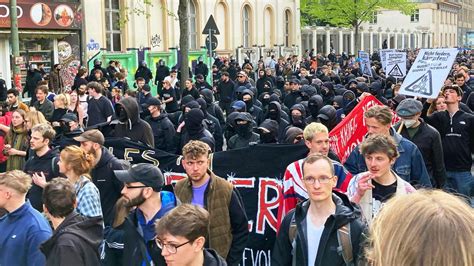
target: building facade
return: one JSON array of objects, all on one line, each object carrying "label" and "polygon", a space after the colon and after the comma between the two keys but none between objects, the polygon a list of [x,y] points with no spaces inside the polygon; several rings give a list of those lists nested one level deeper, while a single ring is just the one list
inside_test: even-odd
[{"label": "building facade", "polygon": [[[279,55],[291,51],[296,52],[300,43],[300,27],[299,0],[189,0],[188,16],[189,20],[189,43],[191,51],[198,51],[205,47],[207,35],[202,32],[210,15],[213,15],[220,33],[217,37],[217,47],[215,51],[219,56],[238,56],[248,55],[254,59],[261,55],[275,54]],[[91,58],[98,50],[103,49],[112,52],[124,52],[131,49],[147,49],[151,52],[165,52],[179,47],[179,23],[177,16],[179,0],[152,0],[150,5],[144,5],[142,0],[83,0],[84,11],[85,53],[87,58]],[[127,9],[128,20],[120,27],[118,22],[120,14]],[[144,10],[146,14],[135,14],[132,10]]]},{"label": "building facade", "polygon": [[[414,14],[410,15],[404,15],[400,11],[388,10],[380,10],[374,14],[373,21],[360,25],[358,37],[360,49],[371,53],[384,47],[391,49],[412,49],[421,48],[454,47],[458,46],[458,16],[461,6],[457,1],[450,1],[434,0],[432,1],[417,1],[417,8]],[[354,39],[356,37],[353,29],[349,29],[329,27],[305,27],[302,32],[302,45],[303,49],[314,48],[318,51],[326,54],[331,50],[340,53],[344,52],[354,54]]]},{"label": "building facade", "polygon": [[461,5],[461,9],[458,16],[458,40],[459,46],[466,47],[474,48],[474,0],[458,0]]}]

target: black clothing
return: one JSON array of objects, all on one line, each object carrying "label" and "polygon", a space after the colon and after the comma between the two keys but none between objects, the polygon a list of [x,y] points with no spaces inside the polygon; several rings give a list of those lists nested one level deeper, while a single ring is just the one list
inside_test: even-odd
[{"label": "black clothing", "polygon": [[125,137],[129,138],[133,141],[140,142],[149,145],[150,147],[154,147],[154,141],[153,132],[150,126],[146,121],[142,120],[139,116],[139,107],[137,102],[133,97],[129,97],[123,99],[116,104],[116,111],[124,110],[126,113],[126,121],[121,121],[115,126],[114,135],[116,137]]},{"label": "black clothing", "polygon": [[207,89],[203,89],[200,93],[205,101],[206,101],[207,106],[206,111],[211,115],[217,118],[218,119],[222,129],[225,125],[225,118],[222,110],[214,101],[214,96],[212,91]]},{"label": "black clothing", "polygon": [[196,88],[199,92],[205,89],[209,89],[212,90],[212,87],[207,81],[203,80],[205,81],[201,82],[196,81],[194,85],[195,85]]},{"label": "black clothing", "polygon": [[170,75],[170,70],[168,66],[164,65],[158,65],[156,69],[155,78],[155,84],[159,86],[160,82],[161,84],[165,78]]},{"label": "black clothing", "polygon": [[219,256],[215,250],[206,248],[203,250],[204,254],[204,262],[203,266],[227,266],[227,264],[225,260],[221,257]]},{"label": "black clothing", "polygon": [[276,121],[279,123],[278,134],[278,141],[279,143],[283,143],[285,139],[286,131],[289,124],[289,123],[286,119],[282,118],[283,111],[281,110],[281,106],[279,102],[275,101],[273,101],[269,103],[268,110],[266,117]]},{"label": "black clothing", "polygon": [[169,119],[167,114],[162,113],[157,117],[155,118],[151,116],[146,117],[145,121],[151,126],[154,136],[155,148],[161,150],[171,153],[176,153],[176,145],[174,141],[176,133],[173,123]]},{"label": "black clothing", "polygon": [[399,129],[401,124],[399,123],[394,126],[395,130],[401,134],[402,136],[411,141],[416,145],[422,154],[427,170],[432,179],[433,184],[435,184],[436,188],[442,188],[445,182],[446,178],[446,171],[444,161],[443,151],[441,139],[439,132],[434,128],[422,120],[421,119],[421,124],[416,128],[418,129],[412,138],[410,137],[407,128],[404,126],[400,132]]},{"label": "black clothing", "polygon": [[88,127],[95,126],[95,125],[107,122],[107,118],[114,115],[114,111],[112,105],[112,103],[104,96],[102,96],[98,99],[90,98],[88,101],[88,111],[87,109],[88,117]]},{"label": "black clothing", "polygon": [[74,80],[74,82],[72,88],[73,90],[77,90],[82,85],[87,85],[88,81],[86,79],[76,76]]},{"label": "black clothing", "polygon": [[203,121],[205,118],[205,116],[201,109],[191,109],[185,116],[184,120],[186,125],[182,128],[182,132],[177,134],[177,138],[176,142],[178,146],[177,152],[180,153],[185,144],[191,140],[200,140],[208,144],[214,152],[215,144],[215,140],[211,133],[206,129],[204,127]]},{"label": "black clothing", "polygon": [[140,77],[145,79],[145,84],[148,84],[151,79],[153,79],[153,76],[151,71],[148,67],[144,66],[139,66],[138,69],[137,68],[134,78],[135,76],[135,80]]},{"label": "black clothing", "polygon": [[[461,101],[463,103],[467,103],[468,98],[472,91],[472,88],[470,87],[465,83],[464,85],[460,87],[462,89],[463,93],[463,95]],[[471,109],[472,111],[472,108]]]},{"label": "black clothing", "polygon": [[[446,171],[462,172],[467,171],[467,172],[471,171],[472,163],[472,158],[471,156],[474,151],[474,115],[466,113],[460,110],[458,111],[451,117],[448,111],[436,112],[429,116],[423,118],[431,125],[439,131],[442,140]],[[426,114],[428,104],[425,104],[422,114]]]},{"label": "black clothing", "polygon": [[94,79],[96,79],[94,74],[95,70],[99,69],[102,73],[102,77],[107,79],[111,85],[112,77],[110,77],[108,71],[104,68],[103,68],[99,65],[95,65],[93,69],[92,68],[88,77],[88,81],[97,81]]},{"label": "black clothing", "polygon": [[35,107],[36,110],[41,112],[48,121],[51,122],[52,115],[54,111],[54,104],[47,98],[45,98],[42,104],[40,101],[36,100],[31,106]]},{"label": "black clothing", "polygon": [[231,80],[230,79],[226,82],[222,81],[221,80],[217,86],[217,93],[219,96],[219,105],[223,111],[227,111],[226,112],[227,117],[231,112],[231,108],[230,104],[235,98],[235,83]]},{"label": "black clothing", "polygon": [[177,98],[176,91],[174,88],[170,87],[169,89],[163,89],[159,96],[161,97],[163,101],[173,98],[173,99],[171,102],[165,103],[166,107],[165,108],[166,112],[171,113],[175,112],[179,110],[179,107],[177,102]]},{"label": "black clothing", "polygon": [[7,97],[7,89],[8,91],[5,80],[1,78],[0,79],[0,102],[2,102],[6,101]]},{"label": "black clothing", "polygon": [[466,104],[470,109],[474,111],[474,92],[471,92],[466,102]]},{"label": "black clothing", "polygon": [[[35,173],[39,173],[43,172],[46,178],[47,183],[54,178],[60,176],[58,163],[59,159],[59,155],[57,150],[49,150],[47,153],[40,157],[39,158],[34,151],[33,155],[25,164],[23,171],[31,176]],[[31,205],[37,210],[41,212],[43,211],[43,207],[42,196],[43,189],[32,182],[32,186],[28,192],[27,197],[30,201]]]},{"label": "black clothing", "polygon": [[206,79],[209,71],[208,67],[205,63],[201,62],[199,62],[196,66],[194,70],[194,74],[196,77],[199,73],[200,74],[204,76],[204,79]]},{"label": "black clothing", "polygon": [[190,95],[196,100],[200,98],[200,94],[199,93],[195,87],[192,87],[190,90],[186,88],[184,89],[182,93],[182,97],[185,97],[186,95]]},{"label": "black clothing", "polygon": [[[314,265],[320,266],[321,265],[346,265],[341,254],[338,250],[340,245],[337,238],[337,230],[346,224],[350,223],[351,237],[353,252],[353,258],[355,262],[358,260],[363,239],[363,234],[366,230],[366,224],[362,221],[360,211],[358,206],[350,202],[346,195],[337,192],[333,192],[333,200],[336,205],[336,213],[328,217],[326,221],[317,252],[316,260]],[[308,258],[307,233],[306,227],[309,204],[309,199],[298,204],[295,209],[289,212],[282,222],[272,253],[271,264],[276,266],[281,265],[292,265],[292,256],[296,256],[296,265],[308,265]],[[292,255],[292,244],[289,238],[289,229],[293,216],[297,227],[295,255]]]},{"label": "black clothing", "polygon": [[393,196],[395,195],[397,188],[397,181],[389,185],[383,185],[378,183],[374,180],[372,180],[372,183],[374,187],[372,190],[372,197],[376,200],[381,202],[385,202]]},{"label": "black clothing", "polygon": [[297,103],[301,101],[301,96],[299,91],[293,91],[286,95],[285,96],[283,100],[283,104],[288,108],[290,108]]},{"label": "black clothing", "polygon": [[64,221],[55,229],[53,236],[40,246],[40,250],[45,254],[47,266],[77,265],[78,266],[94,266],[100,264],[99,251],[99,246],[103,238],[102,217],[87,218],[82,216],[74,211],[66,217]]},{"label": "black clothing", "polygon": [[43,79],[41,74],[38,70],[34,69],[35,70],[29,70],[27,73],[26,79],[25,88],[22,94],[23,98],[26,91],[31,98],[30,106],[31,105],[36,101],[36,94],[35,92],[38,82],[42,80]]}]

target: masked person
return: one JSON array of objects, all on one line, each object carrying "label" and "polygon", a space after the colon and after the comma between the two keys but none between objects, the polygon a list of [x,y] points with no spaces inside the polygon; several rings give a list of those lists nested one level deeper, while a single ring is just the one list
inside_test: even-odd
[{"label": "masked person", "polygon": [[146,61],[142,60],[144,61],[141,61],[139,66],[136,71],[135,76],[135,80],[139,78],[140,77],[145,79],[145,84],[148,84],[151,79],[153,79],[153,76],[151,71],[147,66]]},{"label": "masked person", "polygon": [[308,124],[314,122],[320,122],[318,117],[320,109],[322,108],[323,104],[323,98],[319,95],[314,95],[310,97],[308,101],[308,110],[310,114],[310,116],[306,117],[306,123]]},{"label": "masked person", "polygon": [[78,144],[80,143],[72,139],[82,134],[85,131],[79,125],[77,116],[73,113],[67,113],[63,115],[63,116],[60,120],[60,125],[61,131],[62,133],[56,136],[55,143],[57,145],[59,145],[61,149],[62,149],[68,145],[73,144]]},{"label": "masked person", "polygon": [[265,119],[260,125],[257,129],[257,131],[260,137],[260,141],[259,143],[263,144],[278,143],[278,124],[279,123],[274,120],[268,119]]},{"label": "masked person", "polygon": [[293,126],[298,127],[302,129],[304,129],[306,125],[305,119],[306,117],[306,112],[304,106],[301,104],[294,104],[290,110],[291,114],[290,119],[290,124]]},{"label": "masked person", "polygon": [[204,127],[203,122],[205,116],[201,109],[199,109],[199,103],[198,108],[189,110],[184,116],[184,120],[178,127],[176,131],[177,133],[177,137],[178,151],[180,152],[186,143],[187,143],[191,140],[200,140],[208,144],[214,152],[215,144],[215,140],[211,133]]},{"label": "masked person", "polygon": [[170,75],[170,70],[168,66],[166,66],[165,61],[162,59],[161,58],[157,64],[156,64],[155,83],[156,86],[157,84],[157,93],[160,94],[162,90],[163,84],[164,79],[168,76]]},{"label": "masked person", "polygon": [[331,105],[324,105],[319,112],[318,117],[320,122],[326,126],[329,130],[330,131],[337,125],[336,116],[336,114],[337,110]]},{"label": "masked person", "polygon": [[277,101],[273,101],[269,103],[266,117],[275,121],[278,123],[278,141],[279,143],[283,143],[285,138],[286,131],[289,124],[287,120],[282,117],[283,111],[281,110],[281,106],[279,102]]},{"label": "masked person", "polygon": [[251,114],[253,118],[253,119],[256,123],[258,126],[263,120],[263,113],[262,109],[254,104],[254,94],[252,90],[246,89],[245,89],[242,94],[242,99],[245,103],[247,112]]},{"label": "masked person", "polygon": [[234,127],[236,134],[229,139],[228,146],[228,150],[240,148],[244,148],[250,146],[251,143],[259,143],[259,135],[252,131],[252,125],[253,119],[249,113],[238,113],[235,118],[234,123]]}]

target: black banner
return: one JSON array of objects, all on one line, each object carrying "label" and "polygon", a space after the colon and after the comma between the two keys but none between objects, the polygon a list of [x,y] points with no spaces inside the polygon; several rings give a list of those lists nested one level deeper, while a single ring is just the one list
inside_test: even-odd
[{"label": "black banner", "polygon": [[[239,191],[243,199],[249,223],[249,239],[243,255],[241,265],[257,265],[261,266],[270,265],[271,253],[275,239],[278,208],[278,203],[281,196],[281,181],[286,167],[292,162],[305,157],[308,151],[305,145],[256,145],[248,148],[214,153],[211,167],[215,174],[232,182]],[[119,138],[107,138],[105,144],[119,159],[124,159],[133,163],[153,163],[161,169],[165,176],[167,184],[172,184],[186,176],[181,165],[182,157],[144,146],[131,141]]]}]

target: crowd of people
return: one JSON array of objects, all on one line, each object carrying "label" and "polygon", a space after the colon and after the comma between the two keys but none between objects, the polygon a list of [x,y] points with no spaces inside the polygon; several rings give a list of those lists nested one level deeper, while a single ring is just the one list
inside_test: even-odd
[{"label": "crowd of people", "polygon": [[[437,99],[411,98],[398,93],[402,82],[385,74],[377,52],[372,55],[371,76],[363,75],[357,58],[343,54],[323,56],[311,50],[300,56],[262,58],[254,65],[247,59],[241,66],[231,58],[215,58],[211,69],[200,59],[187,80],[181,81],[178,68],[169,68],[162,59],[157,63],[155,76],[145,62],[141,62],[130,85],[126,82],[129,72],[113,59],[105,69],[100,60],[95,59],[93,69],[80,68],[71,89],[64,87],[58,64],[48,77],[35,66],[30,67],[24,92],[8,88],[0,105],[0,225],[0,265],[239,265],[248,239],[248,219],[240,193],[232,184],[210,171],[211,153],[268,144],[306,145],[309,156],[289,164],[283,176],[277,223],[278,232],[271,259],[273,265],[348,265],[369,263],[375,265],[474,265],[473,237],[474,231],[474,210],[468,205],[474,194],[473,160],[474,146],[474,53],[460,51]],[[181,156],[186,176],[174,185],[167,184],[159,167],[146,163],[132,164],[116,157],[104,144],[108,137],[125,138],[150,148]],[[344,162],[330,148],[329,133],[369,94],[382,103],[369,108],[363,113],[367,134]],[[407,51],[407,69],[413,64],[418,51]],[[23,102],[20,94],[31,96],[30,102]],[[393,125],[395,113],[401,119]]]}]

